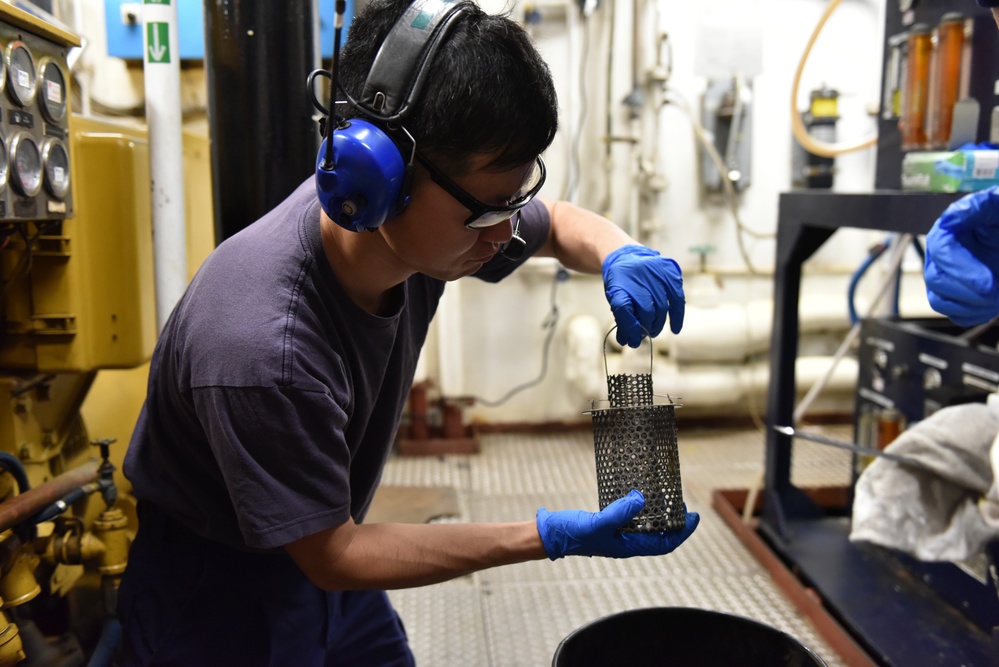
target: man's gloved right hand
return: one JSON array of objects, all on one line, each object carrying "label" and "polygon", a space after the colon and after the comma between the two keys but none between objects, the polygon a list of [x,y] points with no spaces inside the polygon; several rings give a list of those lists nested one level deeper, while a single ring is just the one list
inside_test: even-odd
[{"label": "man's gloved right hand", "polygon": [[604,510],[594,513],[581,510],[567,510],[552,513],[541,507],[537,513],[537,526],[547,555],[552,561],[567,555],[602,556],[620,558],[660,555],[672,552],[692,534],[699,522],[699,514],[686,512],[686,523],[683,529],[671,532],[649,533],[622,533],[618,531],[642,511],[645,501],[643,496],[638,490],[632,490],[629,494],[609,504]]},{"label": "man's gloved right hand", "polygon": [[621,247],[609,254],[603,261],[602,270],[605,292],[617,325],[617,339],[619,344],[637,348],[647,334],[654,338],[662,331],[668,315],[671,331],[675,334],[680,332],[684,318],[685,300],[682,285],[682,274],[679,264],[674,260],[662,256],[659,252],[638,244],[630,244]]},{"label": "man's gloved right hand", "polygon": [[958,325],[971,326],[986,322],[999,314],[999,186],[968,194],[950,205],[934,224],[926,238],[926,253],[924,275],[929,303],[934,310],[948,317]]}]

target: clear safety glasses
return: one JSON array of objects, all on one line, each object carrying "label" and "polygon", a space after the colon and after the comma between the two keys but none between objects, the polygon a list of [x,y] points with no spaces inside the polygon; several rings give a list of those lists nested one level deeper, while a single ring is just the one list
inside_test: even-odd
[{"label": "clear safety glasses", "polygon": [[483,229],[508,220],[535,197],[544,184],[546,177],[546,168],[540,155],[521,188],[512,196],[509,204],[501,206],[485,204],[468,193],[420,154],[416,152],[416,158],[429,173],[432,180],[471,212],[463,224],[470,229]]}]

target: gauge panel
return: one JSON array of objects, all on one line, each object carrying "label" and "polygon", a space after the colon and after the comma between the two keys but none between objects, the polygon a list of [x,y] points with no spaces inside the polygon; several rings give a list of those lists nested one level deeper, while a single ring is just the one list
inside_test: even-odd
[{"label": "gauge panel", "polygon": [[0,90],[6,91],[0,99],[0,221],[32,221],[62,219],[72,216],[73,210],[69,124],[71,105],[71,81],[66,60],[67,48],[40,35],[6,24],[0,24]]}]

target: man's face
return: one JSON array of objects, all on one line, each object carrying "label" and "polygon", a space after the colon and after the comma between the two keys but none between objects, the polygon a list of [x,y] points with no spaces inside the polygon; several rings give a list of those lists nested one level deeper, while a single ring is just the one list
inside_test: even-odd
[{"label": "man's face", "polygon": [[[467,229],[464,225],[470,211],[452,196],[424,174],[414,184],[411,201],[403,213],[383,225],[379,230],[387,244],[410,269],[443,280],[453,280],[473,273],[493,257],[512,236],[512,222],[507,220],[487,228],[475,230]],[[533,168],[533,163],[503,172],[489,171],[485,169],[494,156],[486,155],[475,158],[468,174],[452,179],[470,195],[487,204],[503,205],[519,190]]]}]

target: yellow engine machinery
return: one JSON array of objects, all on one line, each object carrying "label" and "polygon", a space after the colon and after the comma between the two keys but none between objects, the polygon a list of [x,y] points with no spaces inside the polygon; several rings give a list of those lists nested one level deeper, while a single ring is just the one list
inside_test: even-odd
[{"label": "yellow engine machinery", "polygon": [[[144,391],[145,378],[156,335],[148,143],[145,128],[72,114],[67,53],[80,43],[77,37],[13,6],[0,2],[0,279],[0,395],[7,405],[0,407],[0,665],[81,665],[100,650],[110,656],[105,636],[115,620],[116,594],[136,525],[134,500],[119,468]],[[207,140],[185,132],[185,164],[197,160],[187,203],[211,214]],[[88,412],[103,426],[121,423],[113,432],[89,433],[85,421]],[[101,405],[87,407],[88,397],[103,380]],[[196,251],[188,269],[200,260]]]},{"label": "yellow engine machinery", "polygon": [[0,75],[0,275],[0,388],[8,404],[0,413],[0,583],[0,664],[79,664],[96,648],[103,626],[114,622],[116,594],[134,527],[134,505],[120,501],[110,452],[113,437],[93,444],[81,416],[81,407],[99,369],[137,367],[149,359],[156,335],[152,293],[153,276],[148,186],[148,157],[143,137],[72,115],[67,50],[81,43],[75,36],[6,4],[0,4],[0,46],[4,55]]}]

